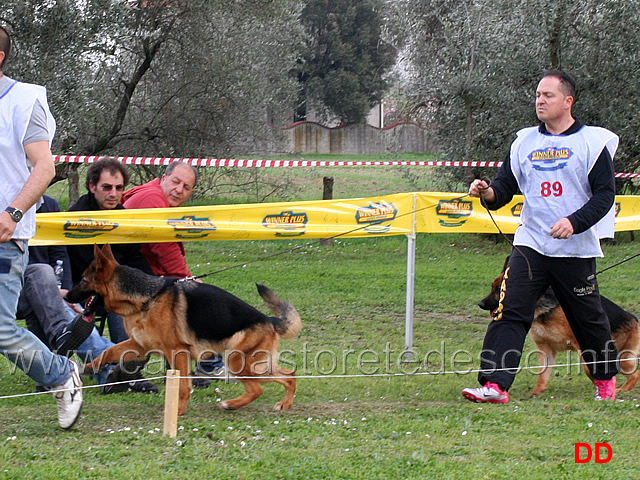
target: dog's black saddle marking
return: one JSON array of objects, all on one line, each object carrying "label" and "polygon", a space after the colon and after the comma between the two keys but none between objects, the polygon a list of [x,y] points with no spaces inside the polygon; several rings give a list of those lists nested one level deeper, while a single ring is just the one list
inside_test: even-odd
[{"label": "dog's black saddle marking", "polygon": [[271,323],[271,318],[237,297],[226,291],[213,285],[196,283],[191,285],[197,287],[192,289],[188,283],[183,289],[188,303],[187,316],[187,322],[198,338],[203,338],[208,340],[217,341],[223,340],[244,329],[263,323]]}]

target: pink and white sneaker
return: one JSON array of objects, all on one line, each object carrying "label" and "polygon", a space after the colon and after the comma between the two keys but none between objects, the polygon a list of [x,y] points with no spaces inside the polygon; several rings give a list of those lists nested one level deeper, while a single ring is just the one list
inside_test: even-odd
[{"label": "pink and white sneaker", "polygon": [[484,386],[476,388],[466,388],[462,391],[462,395],[468,400],[478,403],[507,403],[509,400],[508,392],[504,391],[496,384],[488,381]]},{"label": "pink and white sneaker", "polygon": [[609,400],[614,401],[616,396],[615,397],[616,385],[616,378],[615,376],[608,380],[593,380],[596,387],[596,393],[595,400],[599,401],[602,400]]}]

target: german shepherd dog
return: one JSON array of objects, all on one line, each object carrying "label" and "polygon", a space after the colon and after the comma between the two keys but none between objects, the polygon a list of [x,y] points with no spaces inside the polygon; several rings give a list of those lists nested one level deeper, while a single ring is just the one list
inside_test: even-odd
[{"label": "german shepherd dog", "polygon": [[[542,394],[547,388],[551,374],[551,370],[548,366],[553,364],[557,353],[565,351],[579,351],[580,348],[563,310],[550,287],[543,294],[536,303],[534,318],[530,331],[531,336],[537,347],[539,365],[545,365],[544,369],[537,379],[537,384],[529,396],[536,396]],[[617,390],[624,392],[632,390],[640,379],[640,372],[637,368],[637,359],[640,354],[640,325],[636,317],[605,297],[601,296],[602,305],[609,320],[613,339],[619,352],[620,370],[627,378],[626,382]],[[492,283],[491,292],[477,305],[482,309],[490,311],[493,317],[499,305],[501,287],[508,260],[508,256],[502,272]],[[586,374],[590,376],[589,372],[585,365]]]},{"label": "german shepherd dog", "polygon": [[[179,369],[181,377],[188,377],[191,370],[191,359],[207,358],[214,353],[228,352],[227,367],[244,384],[245,392],[241,396],[221,403],[222,407],[229,410],[241,408],[258,398],[262,393],[261,383],[276,382],[285,387],[284,399],[274,405],[274,410],[286,410],[292,406],[296,387],[295,372],[277,365],[279,338],[294,338],[302,326],[299,314],[291,304],[281,299],[265,286],[257,285],[259,294],[276,317],[270,317],[226,291],[211,285],[190,280],[184,281],[171,277],[156,277],[117,263],[108,244],[101,249],[96,245],[94,249],[95,259],[84,272],[81,280],[66,296],[67,301],[78,303],[93,294],[101,296],[107,310],[121,316],[130,339],[109,348],[84,368],[88,371],[99,371],[105,364],[145,360],[152,353],[162,354],[172,369]],[[191,391],[191,379],[181,378],[179,392],[179,415],[185,414]]]}]

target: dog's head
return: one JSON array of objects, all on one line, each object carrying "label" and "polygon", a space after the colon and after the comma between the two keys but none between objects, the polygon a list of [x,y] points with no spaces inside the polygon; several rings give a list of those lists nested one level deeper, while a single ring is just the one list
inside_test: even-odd
[{"label": "dog's head", "polygon": [[70,303],[81,303],[93,295],[97,294],[103,297],[106,295],[108,286],[115,273],[118,263],[113,255],[110,245],[106,243],[102,249],[97,245],[94,245],[94,259],[83,273],[81,281],[65,294],[65,300]]},{"label": "dog's head", "polygon": [[499,305],[500,293],[501,287],[504,277],[504,273],[508,264],[509,256],[507,256],[502,271],[498,277],[494,279],[491,285],[491,290],[489,294],[477,304],[481,309],[490,311],[491,316],[494,316]]}]

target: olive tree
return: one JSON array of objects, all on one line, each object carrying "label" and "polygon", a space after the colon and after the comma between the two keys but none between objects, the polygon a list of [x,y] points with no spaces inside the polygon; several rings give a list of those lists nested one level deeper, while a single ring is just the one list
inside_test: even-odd
[{"label": "olive tree", "polygon": [[[296,50],[302,31],[299,22],[300,4],[287,0],[224,0],[213,2],[202,0],[88,0],[82,1],[8,0],[1,21],[11,26],[17,46],[10,73],[21,80],[43,84],[48,87],[50,103],[58,122],[55,151],[84,155],[189,156],[212,156],[248,153],[255,148],[276,148],[275,130],[268,123],[270,112],[293,108],[296,86],[289,73],[298,55]],[[73,173],[74,167],[59,165],[58,172],[60,178]]]},{"label": "olive tree", "polygon": [[537,123],[534,113],[535,87],[544,71],[555,67],[566,70],[577,79],[579,90],[574,112],[581,121],[609,128],[620,135],[621,141],[615,163],[616,171],[635,171],[638,167],[637,131],[640,125],[636,106],[640,80],[637,74],[638,30],[640,19],[640,1],[553,0],[471,0],[463,2],[452,0],[400,0],[387,3],[395,5],[393,19],[405,34],[400,37],[408,64],[405,94],[410,100],[415,118],[428,120],[437,130],[439,139],[447,154],[456,159],[501,160],[517,129]]}]

